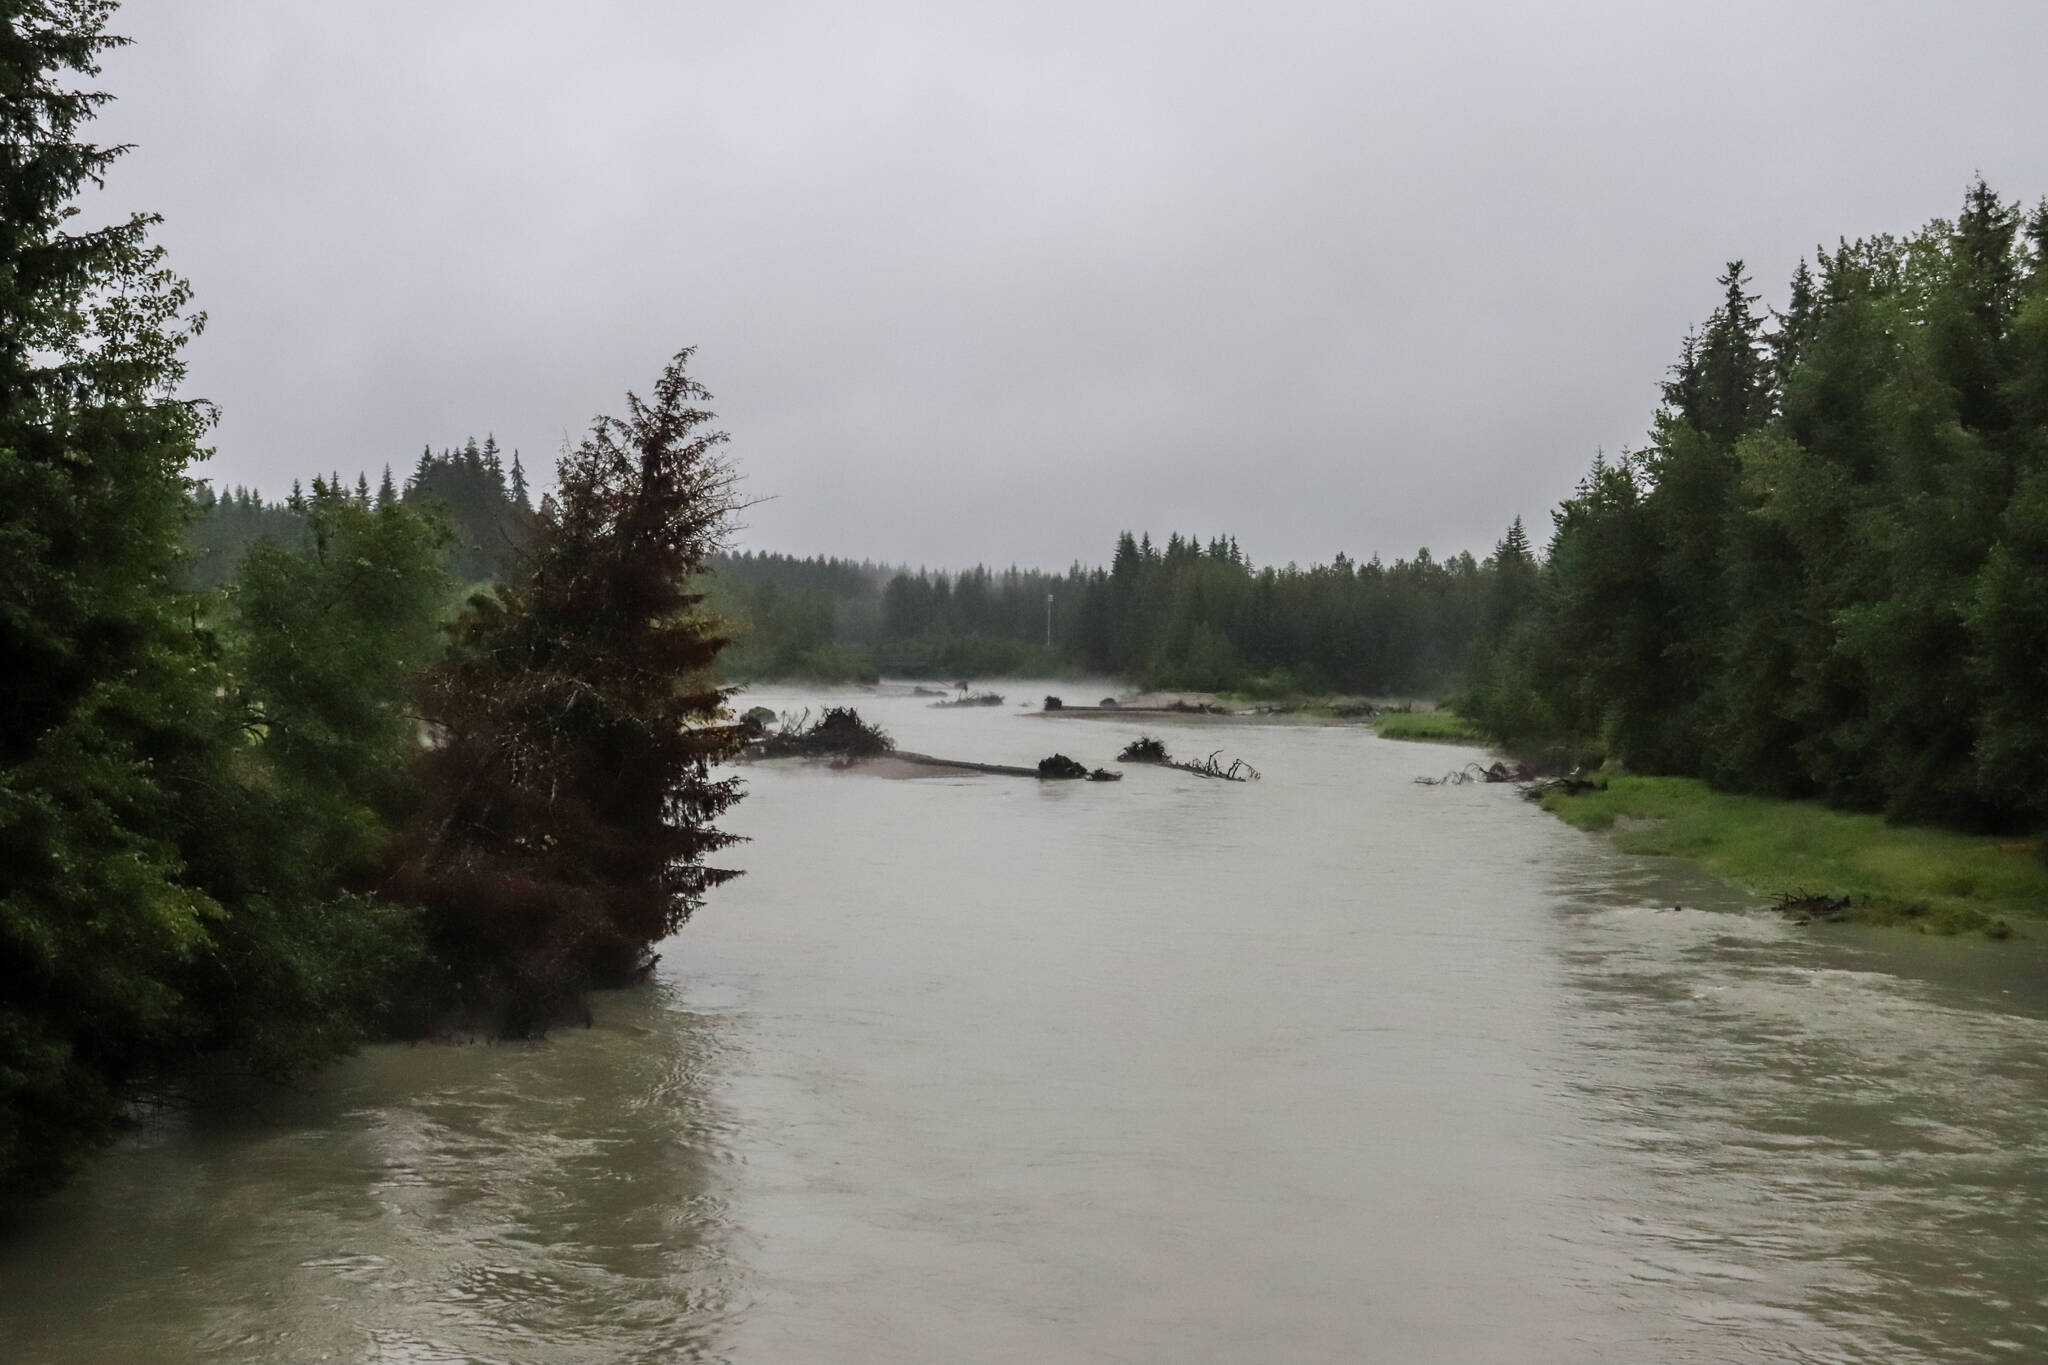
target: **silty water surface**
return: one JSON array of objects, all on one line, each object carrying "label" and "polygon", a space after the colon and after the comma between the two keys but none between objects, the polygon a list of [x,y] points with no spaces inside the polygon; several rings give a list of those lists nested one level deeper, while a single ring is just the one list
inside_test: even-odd
[{"label": "silty water surface", "polygon": [[[1684,867],[1623,856],[1492,787],[1416,787],[1472,752],[1382,741],[1355,726],[1041,718],[1018,709],[1049,688],[1014,686],[1004,708],[938,710],[910,696],[854,698],[911,750],[1027,765],[1057,749],[1095,765],[1144,728],[1184,753],[1247,757],[1266,777],[1242,786],[1141,767],[1115,786],[982,777],[896,781],[783,764],[751,767],[730,861],[745,868],[667,948],[654,983],[600,999],[597,1024],[532,1047],[379,1047],[292,1093],[261,1092],[150,1128],[0,1240],[0,1360],[27,1362],[489,1361],[994,1362],[1422,1362],[2029,1361],[2048,1359],[2048,981],[2039,940],[1996,945],[1785,925]],[[833,699],[782,690],[748,698],[782,709]]]}]

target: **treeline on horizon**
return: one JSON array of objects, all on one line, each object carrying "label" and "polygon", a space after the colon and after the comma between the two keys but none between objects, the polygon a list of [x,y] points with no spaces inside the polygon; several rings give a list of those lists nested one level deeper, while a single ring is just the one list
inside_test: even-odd
[{"label": "treeline on horizon", "polygon": [[367,1040],[457,1028],[520,1036],[579,1014],[584,990],[628,981],[724,873],[704,861],[731,840],[712,823],[739,793],[719,765],[740,743],[711,667],[724,638],[692,590],[732,511],[732,479],[682,351],[623,419],[603,419],[558,463],[556,493],[530,508],[517,456],[506,470],[493,443],[424,456],[404,488],[323,476],[277,505],[243,489],[218,497],[190,478],[213,410],[182,395],[183,349],[202,321],[143,213],[106,227],[70,231],[78,195],[125,152],[82,137],[104,95],[72,88],[120,40],[104,33],[111,3],[16,7],[0,32],[0,199],[0,646],[0,1194],[0,1218],[19,1195],[50,1189],[120,1131],[139,1096],[170,1094],[197,1069],[286,1079]]},{"label": "treeline on horizon", "polygon": [[1340,553],[1328,565],[1255,567],[1227,535],[1207,541],[1174,532],[1159,546],[1147,534],[1119,536],[1108,568],[1071,567],[1064,573],[979,567],[959,572],[896,569],[870,562],[746,552],[717,557],[706,590],[710,604],[742,626],[724,664],[738,680],[786,677],[832,682],[871,681],[880,676],[958,679],[1030,673],[1114,675],[1147,687],[1250,692],[1274,696],[1305,692],[1430,693],[1454,686],[1493,609],[1495,562],[1462,553],[1438,562],[1427,549],[1388,566],[1375,557],[1360,565]]},{"label": "treeline on horizon", "polygon": [[[338,472],[316,480],[316,497],[350,495],[358,505],[381,508],[398,502],[416,509],[433,509],[446,533],[442,567],[459,585],[501,582],[517,572],[535,511],[521,459],[516,450],[508,467],[493,435],[480,446],[473,436],[461,447],[424,450],[403,485],[395,483],[388,463],[374,492],[365,473],[358,472],[352,492]],[[186,585],[201,591],[219,588],[232,579],[249,547],[260,542],[302,549],[310,533],[305,490],[297,480],[284,500],[267,501],[259,491],[242,485],[218,492],[202,481],[192,489],[193,515],[185,535],[190,554],[183,570]]]}]

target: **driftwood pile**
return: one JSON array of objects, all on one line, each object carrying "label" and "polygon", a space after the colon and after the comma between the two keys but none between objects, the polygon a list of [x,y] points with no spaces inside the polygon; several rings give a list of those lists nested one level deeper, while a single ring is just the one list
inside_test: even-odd
[{"label": "driftwood pile", "polygon": [[1535,783],[1536,774],[1526,764],[1517,764],[1511,767],[1501,760],[1489,766],[1474,762],[1468,763],[1464,768],[1434,778],[1423,776],[1413,779],[1417,784],[1430,786],[1461,785],[1474,782],[1497,783]]},{"label": "driftwood pile", "polygon": [[1178,761],[1171,758],[1163,742],[1153,736],[1142,736],[1128,743],[1118,756],[1118,762],[1150,763],[1206,777],[1239,782],[1259,779],[1259,772],[1243,760],[1234,760],[1226,767],[1219,762],[1221,750],[1215,751],[1199,762]]},{"label": "driftwood pile", "polygon": [[813,723],[808,709],[798,716],[784,715],[776,731],[765,734],[751,746],[756,756],[764,758],[830,758],[844,761],[886,755],[896,748],[893,739],[878,726],[863,721],[853,707],[830,707]]},{"label": "driftwood pile", "polygon": [[1205,777],[1241,782],[1260,779],[1260,773],[1244,760],[1233,760],[1226,768],[1217,761],[1222,750],[1217,750],[1199,762],[1164,760],[1163,766]]}]

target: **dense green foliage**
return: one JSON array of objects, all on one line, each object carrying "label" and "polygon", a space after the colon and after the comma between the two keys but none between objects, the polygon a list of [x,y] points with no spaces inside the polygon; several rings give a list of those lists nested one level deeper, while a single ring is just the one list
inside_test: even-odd
[{"label": "dense green foliage", "polygon": [[0,1183],[45,1183],[61,1172],[80,1146],[102,1138],[118,1114],[117,1083],[190,1031],[177,979],[203,947],[217,904],[186,877],[184,846],[193,832],[177,803],[181,789],[208,775],[208,658],[163,588],[175,567],[185,498],[181,474],[206,423],[206,413],[174,398],[189,290],[165,268],[144,216],[97,231],[66,232],[73,196],[107,169],[117,152],[78,141],[75,133],[105,97],[69,89],[64,72],[96,72],[107,4],[12,5],[0,51],[0,505],[0,841],[7,848],[0,883]]},{"label": "dense green foliage", "polygon": [[1466,709],[1497,737],[1520,744],[1550,738],[1594,747],[1642,772],[1698,775],[1733,790],[1824,799],[1896,818],[2024,830],[2048,820],[2048,205],[2027,217],[1978,182],[1957,217],[1910,236],[1847,242],[1795,275],[1783,313],[1759,313],[1738,261],[1722,279],[1723,301],[1701,333],[1687,340],[1645,449],[1596,466],[1560,509],[1537,591],[1496,624],[1475,670]]},{"label": "dense green foliage", "polygon": [[[731,503],[680,360],[630,422],[606,424],[563,464],[561,498],[532,513],[517,457],[506,472],[492,442],[424,458],[405,491],[321,478],[278,505],[244,489],[218,497],[186,477],[212,413],[179,396],[190,292],[148,240],[152,217],[71,232],[75,198],[119,156],[78,136],[104,96],[68,88],[120,40],[105,34],[112,0],[0,1],[0,698],[0,1200],[53,1185],[118,1130],[136,1096],[205,1062],[278,1077],[299,1073],[378,1032],[487,1000],[493,1022],[519,1031],[564,1012],[574,993],[638,963],[722,874],[700,864],[725,838],[708,823],[737,793],[707,770],[734,743],[717,688],[702,679],[723,640],[687,589]],[[477,599],[447,660],[450,572],[503,580],[499,595]],[[478,897],[488,875],[517,894]]]},{"label": "dense green foliage", "polygon": [[[322,490],[303,516],[319,529],[308,553],[267,556],[228,602],[203,603],[178,591],[191,462],[210,413],[177,397],[189,293],[149,241],[146,215],[94,231],[67,232],[74,200],[119,154],[77,137],[103,96],[69,89],[65,74],[96,71],[109,3],[9,4],[0,38],[0,315],[0,843],[0,1190],[48,1186],[118,1127],[131,1085],[206,1051],[228,1051],[267,1073],[289,1073],[335,1053],[367,1027],[387,971],[410,952],[409,915],[361,894],[376,872],[376,825],[393,773],[411,759],[395,736],[404,677],[430,645],[431,613],[420,600],[438,532],[413,516],[377,517]],[[288,647],[258,637],[290,630]]]},{"label": "dense green foliage", "polygon": [[206,822],[193,862],[226,911],[209,926],[212,943],[192,984],[212,1023],[198,1045],[231,1051],[267,1074],[289,1074],[351,1047],[383,1019],[390,985],[418,954],[416,912],[375,896],[394,823],[408,807],[419,736],[409,705],[415,677],[440,651],[445,531],[438,521],[391,502],[377,509],[318,480],[296,509],[306,525],[306,545],[294,549],[263,541],[251,549],[220,605],[221,696],[234,727],[225,737],[226,780],[210,793],[189,793],[184,802]]},{"label": "dense green foliage", "polygon": [[292,547],[301,544],[305,527],[303,518],[292,506],[302,495],[295,491],[293,500],[268,503],[257,490],[239,486],[219,494],[203,482],[192,490],[193,513],[185,530],[189,555],[183,567],[184,586],[196,591],[214,590],[229,581],[250,545],[263,541]]}]

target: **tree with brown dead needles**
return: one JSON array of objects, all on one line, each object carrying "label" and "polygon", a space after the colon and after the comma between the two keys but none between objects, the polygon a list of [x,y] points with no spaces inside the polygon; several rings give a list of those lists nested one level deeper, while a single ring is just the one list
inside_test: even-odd
[{"label": "tree with brown dead needles", "polygon": [[688,349],[670,361],[648,401],[629,393],[625,418],[604,418],[558,463],[559,491],[543,501],[526,565],[494,593],[471,600],[448,660],[428,675],[420,702],[434,741],[422,756],[424,797],[399,839],[387,893],[427,909],[437,1009],[514,1036],[581,1013],[582,991],[626,982],[652,962],[652,948],[687,919],[709,889],[736,874],[703,861],[735,839],[712,822],[740,796],[736,780],[712,772],[744,742],[708,670],[727,639],[689,584],[716,550],[737,506],[733,470],[719,455],[727,436],[709,428],[708,392],[686,373]]}]

